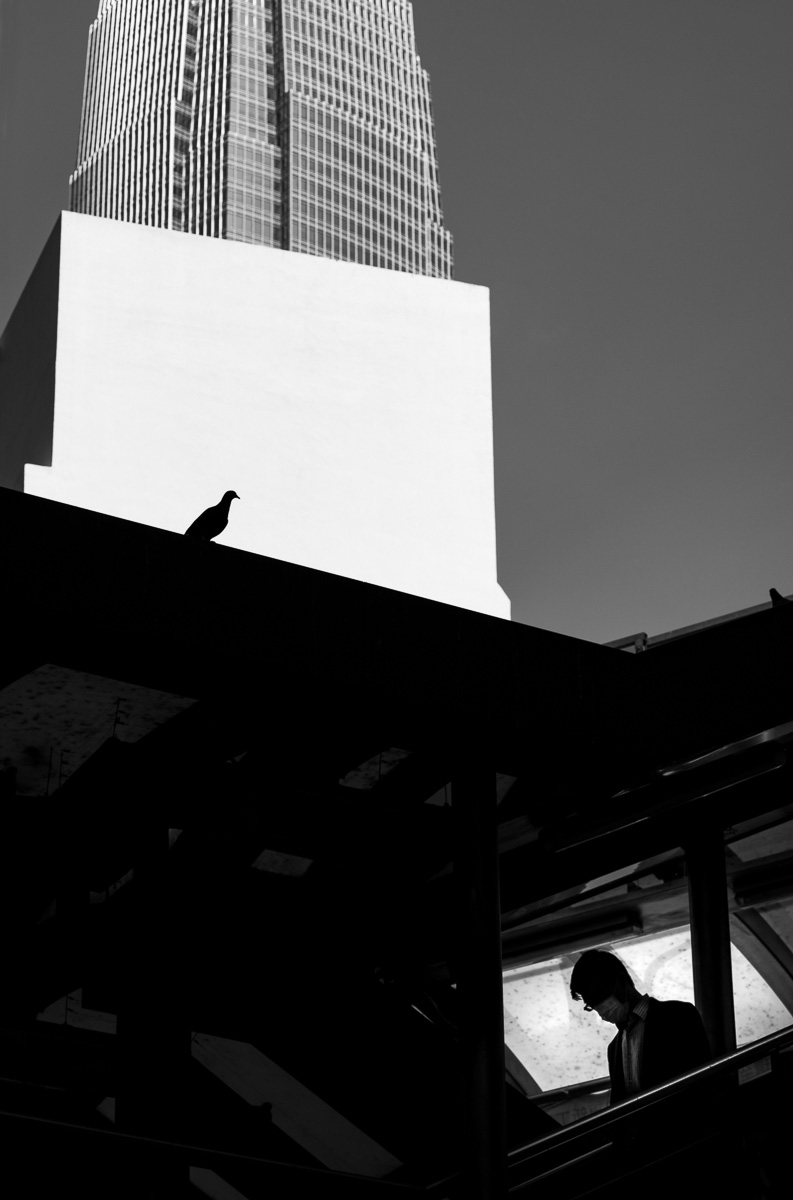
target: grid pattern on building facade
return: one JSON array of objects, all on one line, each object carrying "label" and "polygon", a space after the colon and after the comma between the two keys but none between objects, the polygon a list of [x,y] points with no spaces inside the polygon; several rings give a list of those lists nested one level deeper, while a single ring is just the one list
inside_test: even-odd
[{"label": "grid pattern on building facade", "polygon": [[410,0],[102,0],[90,32],[77,167],[70,180],[72,210],[446,278],[452,276],[452,238],[443,225],[429,78],[416,53]]}]

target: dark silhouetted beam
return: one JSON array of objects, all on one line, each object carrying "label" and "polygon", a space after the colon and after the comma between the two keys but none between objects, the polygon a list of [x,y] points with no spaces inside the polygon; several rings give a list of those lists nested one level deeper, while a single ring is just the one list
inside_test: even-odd
[{"label": "dark silhouetted beam", "polygon": [[458,998],[461,1087],[461,1164],[471,1199],[490,1200],[503,1196],[506,1158],[505,1071],[496,795],[495,776],[492,766],[472,756],[466,760],[461,753],[455,764],[452,780],[453,845],[454,855],[453,882],[457,913],[456,971]]},{"label": "dark silhouetted beam", "polygon": [[686,843],[695,1003],[702,1017],[713,1055],[721,1055],[736,1050],[736,1041],[731,956],[730,928],[725,851],[722,830],[715,822],[698,830]]}]

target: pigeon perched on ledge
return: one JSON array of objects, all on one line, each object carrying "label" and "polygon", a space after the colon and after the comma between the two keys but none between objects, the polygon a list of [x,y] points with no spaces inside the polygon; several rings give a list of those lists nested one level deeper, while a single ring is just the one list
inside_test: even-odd
[{"label": "pigeon perched on ledge", "polygon": [[771,588],[769,592],[773,606],[778,606],[790,603],[788,599],[780,594],[775,588]]},{"label": "pigeon perched on ledge", "polygon": [[218,504],[205,510],[190,526],[186,531],[185,535],[210,540],[220,534],[226,527],[228,523],[230,505],[232,500],[240,497],[233,491],[227,491]]}]

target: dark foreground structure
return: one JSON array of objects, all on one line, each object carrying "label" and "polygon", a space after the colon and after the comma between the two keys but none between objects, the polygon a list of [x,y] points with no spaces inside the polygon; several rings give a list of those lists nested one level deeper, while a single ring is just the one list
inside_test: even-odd
[{"label": "dark foreground structure", "polygon": [[[1,666],[4,986],[0,998],[0,1113],[7,1178],[23,1181],[18,1194],[47,1196],[67,1187],[88,1200],[112,1197],[459,1197],[612,1195],[615,1187],[655,1188],[665,1180],[718,1187],[725,1196],[785,1195],[785,1137],[793,1027],[736,1051],[730,959],[731,937],[787,1006],[793,1008],[793,952],[764,919],[764,905],[793,895],[793,854],[783,849],[746,862],[729,848],[743,838],[793,821],[789,743],[793,733],[793,606],[777,606],[630,654],[2,489],[6,625]],[[680,924],[691,924],[696,1001],[716,1057],[706,1068],[562,1128],[549,1113],[548,1099],[504,1052],[501,969]],[[586,885],[627,865],[628,890]],[[656,887],[629,886],[652,867]]]}]

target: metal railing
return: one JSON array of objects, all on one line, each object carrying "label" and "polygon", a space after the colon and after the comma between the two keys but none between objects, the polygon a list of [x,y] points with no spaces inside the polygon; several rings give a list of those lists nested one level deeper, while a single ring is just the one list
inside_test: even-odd
[{"label": "metal railing", "polygon": [[[385,1198],[453,1197],[462,1191],[464,1180],[458,1172],[430,1183],[404,1182],[279,1162],[226,1149],[180,1143],[138,1134],[72,1123],[52,1118],[0,1111],[0,1128],[8,1139],[30,1132],[42,1137],[42,1145],[54,1141],[78,1156],[100,1157],[110,1167],[136,1160],[153,1168],[167,1163],[210,1168],[222,1176],[224,1170],[243,1167],[260,1174],[261,1185],[298,1189],[301,1194],[329,1200],[368,1195]],[[563,1172],[609,1151],[615,1138],[627,1141],[651,1109],[733,1075],[740,1081],[740,1071],[793,1047],[793,1025],[618,1104],[509,1151],[506,1166],[507,1191],[513,1194],[550,1179],[556,1187],[564,1189]],[[696,1131],[687,1144],[698,1141]],[[712,1135],[703,1132],[701,1141]]]},{"label": "metal railing", "polygon": [[550,1174],[556,1175],[573,1164],[607,1149],[616,1136],[626,1141],[649,1111],[695,1089],[700,1090],[733,1075],[741,1083],[739,1072],[755,1063],[793,1047],[793,1025],[737,1050],[719,1057],[689,1073],[675,1078],[554,1132],[509,1152],[507,1163],[508,1188],[510,1192],[517,1191]]}]

